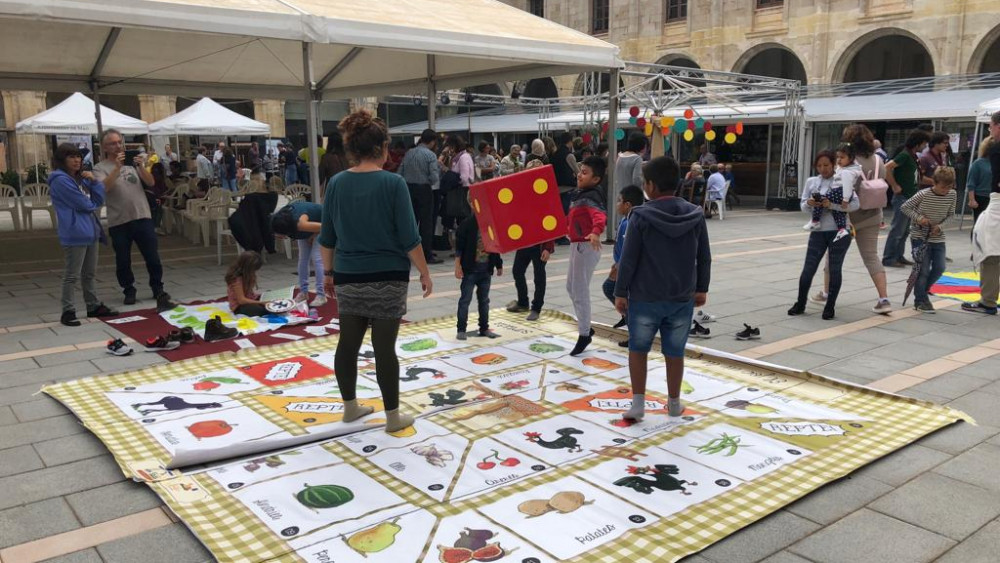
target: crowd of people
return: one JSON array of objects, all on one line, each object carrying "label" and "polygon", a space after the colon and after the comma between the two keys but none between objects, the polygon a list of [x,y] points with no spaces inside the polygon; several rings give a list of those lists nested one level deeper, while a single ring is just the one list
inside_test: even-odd
[{"label": "crowd of people", "polygon": [[[365,110],[347,116],[320,156],[325,192],[320,203],[296,200],[269,217],[272,230],[299,243],[299,298],[309,299],[309,269],[316,272],[314,305],[323,305],[328,293],[336,296],[341,322],[335,371],[345,405],[345,422],[371,412],[356,401],[357,353],[369,328],[389,432],[411,425],[414,419],[398,410],[399,366],[394,344],[406,309],[410,269],[416,267],[425,298],[434,290],[428,266],[444,262],[435,253],[434,239],[439,225],[453,257],[455,277],[461,281],[457,310],[457,339],[498,337],[489,325],[490,279],[503,274],[503,257],[486,251],[468,196],[471,184],[543,165],[552,165],[569,228],[563,238],[516,251],[512,272],[518,296],[506,308],[538,321],[546,297],[546,264],[559,245],[568,245],[569,265],[566,286],[577,319],[578,339],[570,355],[580,355],[592,341],[590,282],[601,254],[601,237],[607,225],[607,201],[612,193],[619,216],[612,268],[602,290],[622,316],[616,327],[626,327],[634,399],[625,418],[642,419],[648,354],[657,333],[666,362],[670,414],[677,417],[684,411],[679,399],[685,344],[697,327],[695,308],[705,305],[711,274],[711,255],[706,220],[732,180],[730,167],[719,164],[706,146],[683,179],[678,163],[668,156],[649,158],[647,137],[632,134],[615,164],[615,185],[608,186],[606,146],[584,147],[571,134],[534,139],[528,151],[515,144],[503,155],[484,141],[473,149],[457,134],[443,138],[428,128],[410,151],[392,146],[385,124]],[[796,301],[787,314],[804,314],[808,300],[823,304],[823,319],[835,318],[845,258],[854,240],[878,295],[873,312],[890,313],[885,267],[914,265],[904,256],[906,237],[921,268],[913,286],[916,310],[932,313],[929,291],[945,269],[945,223],[956,211],[955,173],[946,160],[948,134],[917,128],[890,158],[864,124],[847,126],[836,149],[818,151],[800,201],[810,236]],[[76,281],[82,282],[88,317],[103,317],[117,314],[98,299],[93,282],[99,243],[106,239],[96,211],[106,205],[118,280],[128,305],[137,302],[130,252],[134,243],[144,258],[158,309],[174,307],[164,287],[148,190],[157,188],[179,165],[168,146],[163,159],[149,171],[142,155],[127,163],[120,133],[106,130],[100,141],[104,159],[90,171],[84,170],[81,152],[69,144],[57,148],[50,182],[66,259],[62,323],[77,326],[73,294]],[[974,210],[973,262],[981,271],[982,299],[962,309],[995,315],[1000,283],[1000,116],[997,112],[968,176],[968,206]],[[263,262],[255,252],[243,252],[226,273],[229,305],[237,314],[266,315],[255,278]],[[233,152],[220,142],[211,161],[204,146],[197,151],[197,177],[227,186],[235,178]],[[287,181],[297,179],[302,157],[283,142],[277,162]],[[876,246],[890,190],[893,221],[881,257]],[[811,282],[825,258],[824,290],[810,297]],[[477,330],[468,331],[469,309],[474,296],[478,305]],[[268,168],[269,155],[251,162],[251,174]],[[535,291],[530,301],[526,277],[529,264],[533,267]]]}]

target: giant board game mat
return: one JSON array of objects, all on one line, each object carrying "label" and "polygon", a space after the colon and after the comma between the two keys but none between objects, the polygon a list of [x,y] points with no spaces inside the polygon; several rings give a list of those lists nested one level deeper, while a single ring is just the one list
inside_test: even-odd
[{"label": "giant board game mat", "polygon": [[355,423],[345,425],[333,368],[335,336],[51,385],[43,390],[66,405],[107,445],[127,475],[146,482],[220,561],[517,563],[564,562],[674,561],[702,549],[829,482],[965,416],[950,409],[741,358],[692,349],[682,392],[687,409],[681,417],[667,416],[663,357],[651,356],[645,420],[629,425],[620,418],[630,403],[627,358],[608,332],[579,357],[570,357],[575,325],[566,315],[548,311],[537,324],[497,310],[490,323],[503,338],[455,341],[453,317],[404,325],[398,342],[403,409],[421,415],[414,427],[389,435],[382,430],[383,416],[369,346],[359,353],[359,398],[376,412]]}]

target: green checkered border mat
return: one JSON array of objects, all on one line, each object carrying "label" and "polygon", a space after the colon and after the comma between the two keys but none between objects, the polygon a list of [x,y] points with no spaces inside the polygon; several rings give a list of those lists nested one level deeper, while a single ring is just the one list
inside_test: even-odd
[{"label": "green checkered border mat", "polygon": [[[972,420],[965,414],[948,408],[834,381],[806,372],[765,367],[753,362],[719,357],[700,349],[690,355],[688,366],[706,373],[776,391],[784,389],[795,395],[794,385],[804,380],[848,391],[848,395],[838,401],[837,408],[850,412],[879,414],[876,425],[833,448],[827,448],[674,515],[628,533],[569,561],[576,562],[675,561],[701,550],[820,487],[957,420]],[[247,365],[334,349],[336,336],[196,359],[110,376],[100,376],[46,387],[43,391],[68,406],[110,449],[127,475],[132,475],[125,463],[134,460],[167,459],[167,453],[136,424],[123,424],[118,409],[103,397],[104,392],[122,387],[179,378],[236,365]],[[258,561],[302,562],[285,541],[269,531],[254,515],[212,479],[194,473],[180,479],[192,479],[210,495],[207,501],[180,505],[166,490],[167,482],[148,484],[220,561],[246,561],[249,553]],[[439,518],[457,515],[559,478],[574,475],[607,460],[597,455],[451,504],[435,502],[415,488],[364,462],[362,457],[333,441],[321,445],[418,508],[427,510]],[[711,412],[699,421],[627,443],[628,448],[640,450],[730,418]],[[487,430],[474,431],[439,415],[434,421],[472,441],[508,427],[519,426],[566,411],[558,406],[547,413]],[[401,334],[453,328],[454,322],[451,317],[404,325]],[[565,334],[573,332],[571,317],[555,312],[545,312],[542,319],[550,327],[565,321]],[[512,322],[521,322],[519,318],[500,311],[490,313]],[[462,353],[461,349],[420,358],[422,362],[444,354]],[[618,333],[604,329],[598,336],[612,337]],[[560,369],[582,376],[582,372],[560,365]],[[430,534],[425,550],[429,550],[436,527]]]}]

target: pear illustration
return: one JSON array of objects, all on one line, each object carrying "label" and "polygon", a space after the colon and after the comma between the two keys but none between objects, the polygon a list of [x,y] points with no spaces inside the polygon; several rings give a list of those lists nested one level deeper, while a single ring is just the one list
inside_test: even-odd
[{"label": "pear illustration", "polygon": [[755,414],[769,414],[779,412],[775,408],[764,405],[754,403],[744,400],[731,400],[724,405],[728,408],[740,409]]},{"label": "pear illustration", "polygon": [[370,528],[354,533],[348,537],[344,537],[344,541],[349,547],[366,557],[370,553],[376,553],[384,550],[394,544],[395,537],[403,529],[397,524],[398,518],[394,520],[380,523]]}]

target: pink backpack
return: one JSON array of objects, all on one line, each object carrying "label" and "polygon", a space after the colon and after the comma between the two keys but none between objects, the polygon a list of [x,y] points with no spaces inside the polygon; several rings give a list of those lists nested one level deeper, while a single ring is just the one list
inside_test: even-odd
[{"label": "pink backpack", "polygon": [[878,155],[874,155],[876,163],[875,169],[871,174],[870,178],[862,177],[860,184],[857,190],[861,210],[882,209],[887,205],[887,197],[888,183],[880,177],[879,170],[883,160]]}]

